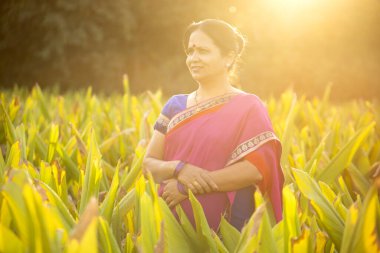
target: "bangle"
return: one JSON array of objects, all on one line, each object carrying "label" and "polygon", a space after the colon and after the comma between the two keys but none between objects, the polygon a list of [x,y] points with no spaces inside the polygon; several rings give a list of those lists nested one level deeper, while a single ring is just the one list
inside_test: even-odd
[{"label": "bangle", "polygon": [[177,178],[179,173],[183,168],[185,164],[183,161],[180,161],[175,168],[174,172],[173,173],[173,177],[176,178]]},{"label": "bangle", "polygon": [[184,195],[188,195],[188,193],[186,189],[185,188],[185,187],[181,182],[177,181],[177,188],[180,193]]}]

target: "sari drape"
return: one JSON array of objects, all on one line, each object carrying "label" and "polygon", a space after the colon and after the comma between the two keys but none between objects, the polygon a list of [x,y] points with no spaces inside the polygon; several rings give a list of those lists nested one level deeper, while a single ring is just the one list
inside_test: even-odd
[{"label": "sari drape", "polygon": [[[263,176],[262,182],[258,185],[261,192],[265,194],[271,203],[277,221],[281,220],[282,206],[281,194],[283,182],[283,176],[280,164],[281,150],[281,145],[273,130],[269,117],[264,105],[258,97],[252,94],[244,93],[234,94],[230,93],[207,100],[197,105],[182,110],[174,115],[170,115],[168,105],[164,109],[165,113],[161,114],[157,121],[161,127],[160,131],[165,133],[164,161],[180,160],[210,171],[218,170],[235,163],[242,159],[246,159],[256,166]],[[209,226],[216,231],[219,225],[221,216],[229,212],[235,201],[236,191],[232,192],[217,192],[195,196],[203,207]],[[187,199],[181,202],[182,207],[191,222],[195,224],[190,201]],[[238,212],[250,207],[241,203],[231,210]],[[252,187],[248,187],[244,194],[253,193]],[[239,191],[240,196],[245,191]],[[237,201],[244,198],[237,197]]]}]

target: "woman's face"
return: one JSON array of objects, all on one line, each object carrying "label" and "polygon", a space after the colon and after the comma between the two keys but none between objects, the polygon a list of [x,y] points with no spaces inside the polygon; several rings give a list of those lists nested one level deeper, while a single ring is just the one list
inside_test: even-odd
[{"label": "woman's face", "polygon": [[228,71],[226,65],[228,62],[228,58],[223,56],[219,48],[215,45],[213,41],[208,35],[203,32],[199,30],[196,30],[190,34],[186,55],[187,53],[186,63],[193,78],[193,79],[197,81],[207,80],[217,77],[215,76],[226,74]]}]

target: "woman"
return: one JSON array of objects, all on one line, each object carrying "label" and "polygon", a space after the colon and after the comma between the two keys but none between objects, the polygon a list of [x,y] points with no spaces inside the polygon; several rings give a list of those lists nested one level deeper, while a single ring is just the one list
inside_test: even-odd
[{"label": "woman", "polygon": [[282,202],[281,195],[283,183],[283,176],[280,164],[281,145],[273,130],[268,114],[262,102],[257,96],[242,91],[232,86],[230,80],[236,62],[244,49],[245,41],[242,35],[229,24],[221,20],[207,19],[190,25],[185,32],[183,43],[187,57],[186,63],[193,78],[198,84],[198,88],[190,94],[181,94],[171,97],[164,107],[154,127],[154,132],[150,141],[144,161],[144,170],[151,172],[156,182],[161,184],[162,196],[171,208],[180,203],[191,222],[195,224],[187,192],[187,188],[193,192],[203,207],[206,217],[211,228],[217,231],[222,215],[226,214],[232,225],[240,230],[254,211],[253,193],[257,185],[270,201],[276,220],[280,220],[282,216]]}]

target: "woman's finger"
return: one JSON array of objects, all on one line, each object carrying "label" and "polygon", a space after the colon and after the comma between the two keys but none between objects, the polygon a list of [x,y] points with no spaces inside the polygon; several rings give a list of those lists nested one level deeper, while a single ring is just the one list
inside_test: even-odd
[{"label": "woman's finger", "polygon": [[165,200],[165,201],[167,204],[168,206],[172,201],[173,199],[171,197],[167,197]]},{"label": "woman's finger", "polygon": [[167,197],[168,199],[169,193],[166,191],[164,191],[162,195],[162,197],[166,202]]},{"label": "woman's finger", "polygon": [[203,173],[202,176],[202,180],[203,178],[212,189],[212,191],[218,191],[218,187],[217,184],[216,184],[208,173]]},{"label": "woman's finger", "polygon": [[197,193],[202,194],[204,193],[204,191],[202,187],[198,181],[196,179],[193,183],[192,181],[192,184],[194,187]]},{"label": "woman's finger", "polygon": [[193,185],[192,183],[189,183],[184,185],[194,193],[196,193],[196,189]]},{"label": "woman's finger", "polygon": [[177,201],[173,200],[168,204],[169,208],[172,208],[176,206],[177,205]]},{"label": "woman's finger", "polygon": [[203,191],[208,193],[212,191],[211,188],[205,180],[201,177],[200,176],[197,180],[201,186],[203,190]]}]

